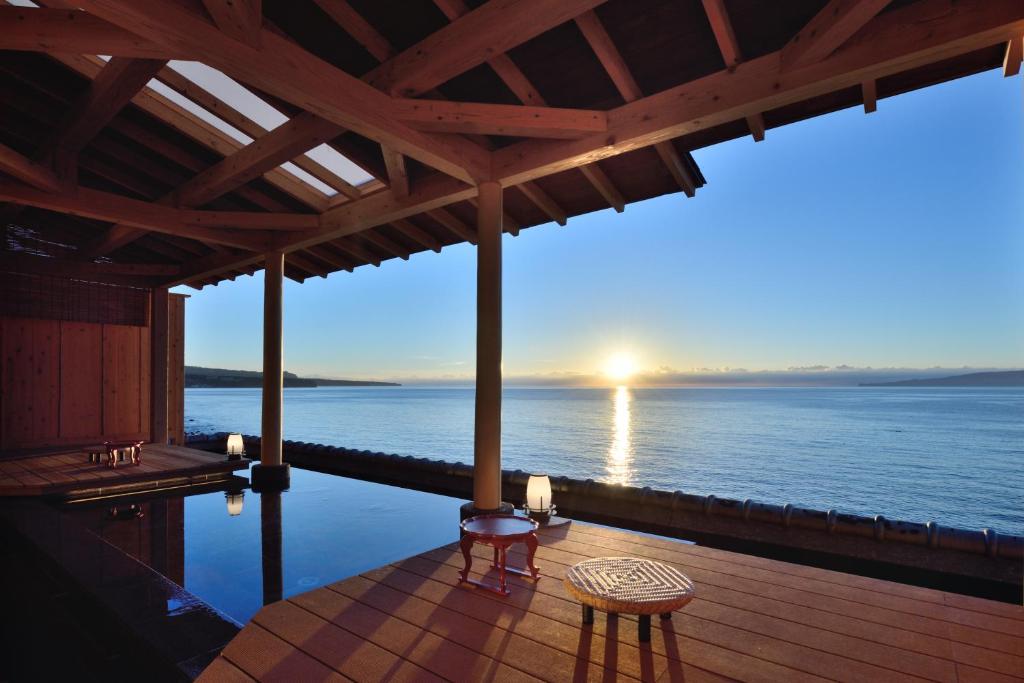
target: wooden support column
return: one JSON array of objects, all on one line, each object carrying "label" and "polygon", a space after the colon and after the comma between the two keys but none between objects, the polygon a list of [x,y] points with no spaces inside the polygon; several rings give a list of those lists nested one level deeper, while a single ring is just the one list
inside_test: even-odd
[{"label": "wooden support column", "polygon": [[501,420],[502,360],[502,277],[501,273],[502,205],[502,188],[498,182],[485,182],[479,185],[478,206],[477,323],[475,424],[474,447],[474,507],[478,510],[498,510],[501,506]]},{"label": "wooden support column", "polygon": [[252,481],[254,488],[274,489],[286,487],[288,483],[288,467],[282,461],[283,350],[283,296],[284,254],[279,251],[266,254],[264,296],[263,377],[261,438],[261,462],[252,468]]},{"label": "wooden support column", "polygon": [[157,444],[166,444],[168,440],[168,329],[168,288],[153,288],[151,295],[151,316],[150,325],[151,341],[150,345],[151,359],[150,441]]}]

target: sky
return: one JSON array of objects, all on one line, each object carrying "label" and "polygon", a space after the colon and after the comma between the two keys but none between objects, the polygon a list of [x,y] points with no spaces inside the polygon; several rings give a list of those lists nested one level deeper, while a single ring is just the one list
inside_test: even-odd
[{"label": "sky", "polygon": [[[508,382],[583,383],[607,380],[614,357],[642,383],[686,383],[686,377],[848,373],[860,368],[889,369],[900,378],[930,371],[1024,367],[1024,95],[1020,78],[1004,79],[997,70],[880,101],[877,112],[866,116],[860,106],[770,131],[760,144],[748,137],[692,152],[708,181],[693,200],[678,193],[627,206],[621,215],[610,209],[570,219],[566,228],[548,223],[504,238],[503,369]],[[475,247],[464,244],[386,262],[299,283],[285,280],[285,368],[304,376],[460,383],[473,377],[475,330]],[[186,363],[211,367],[260,369],[263,273],[197,291],[186,288]]]}]

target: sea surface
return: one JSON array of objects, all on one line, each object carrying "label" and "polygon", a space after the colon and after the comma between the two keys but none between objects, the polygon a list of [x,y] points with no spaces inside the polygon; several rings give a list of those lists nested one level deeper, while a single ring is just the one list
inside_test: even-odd
[{"label": "sea surface", "polygon": [[[1024,388],[632,388],[505,388],[503,404],[503,467],[663,489],[847,512],[976,529],[990,527],[1002,533],[1024,535]],[[473,388],[408,387],[332,387],[284,389],[285,439],[472,463]],[[260,389],[187,389],[185,401],[186,431],[260,433]]]}]

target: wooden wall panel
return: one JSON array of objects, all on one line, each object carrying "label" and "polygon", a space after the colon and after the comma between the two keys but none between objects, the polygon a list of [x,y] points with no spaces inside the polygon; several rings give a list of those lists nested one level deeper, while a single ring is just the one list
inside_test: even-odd
[{"label": "wooden wall panel", "polygon": [[103,433],[102,424],[102,388],[103,326],[95,323],[63,322],[61,326],[60,363],[60,422],[59,433],[62,439],[93,438]]},{"label": "wooden wall panel", "polygon": [[168,317],[168,378],[167,382],[168,398],[167,402],[168,418],[168,432],[171,443],[184,444],[185,437],[184,430],[184,395],[185,305],[186,295],[171,294],[168,299],[169,308]]},{"label": "wooden wall panel", "polygon": [[59,425],[59,400],[60,323],[52,320],[2,319],[0,323],[3,327],[2,340],[2,369],[0,383],[3,410],[1,435],[4,448],[48,442],[57,438]]},{"label": "wooden wall panel", "polygon": [[[140,373],[143,366],[140,357],[140,333],[148,329],[118,325],[105,325],[103,329],[103,433],[109,436],[134,435],[148,430],[148,411],[146,421],[142,422],[141,388],[142,384]],[[148,392],[148,380],[146,386]]]}]

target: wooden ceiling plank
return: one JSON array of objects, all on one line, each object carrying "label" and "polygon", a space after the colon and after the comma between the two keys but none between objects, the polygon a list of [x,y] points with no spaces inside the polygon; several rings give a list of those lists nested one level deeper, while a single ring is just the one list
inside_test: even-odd
[{"label": "wooden ceiling plank", "polygon": [[385,251],[404,260],[409,260],[410,251],[384,235],[377,229],[370,230],[361,232],[360,235]]},{"label": "wooden ceiling plank", "polygon": [[187,57],[129,32],[96,16],[77,10],[30,8],[0,5],[0,49],[76,54],[104,54],[131,58],[166,59]]},{"label": "wooden ceiling plank", "polygon": [[530,181],[517,186],[520,191],[533,203],[539,208],[553,221],[562,226],[567,225],[567,213],[558,203],[539,187],[536,183]]},{"label": "wooden ceiling plank", "polygon": [[[595,13],[591,11],[578,16],[575,21],[585,38],[618,90],[622,98],[628,103],[642,98],[643,94],[632,73],[612,39]],[[689,198],[695,196],[697,183],[674,147],[669,142],[662,142],[655,145],[656,151],[676,183]]]},{"label": "wooden ceiling plank", "polygon": [[397,219],[390,222],[390,225],[407,237],[425,248],[432,250],[436,253],[440,253],[442,246],[439,241],[424,230],[406,219]]},{"label": "wooden ceiling plank", "polygon": [[593,110],[447,101],[438,100],[398,98],[394,100],[394,111],[397,118],[420,130],[465,134],[562,138],[576,138],[607,130],[607,119],[604,112]]},{"label": "wooden ceiling plank", "polygon": [[576,140],[527,140],[493,152],[494,177],[507,187],[716,126],[736,119],[860,85],[866,78],[881,78],[996,45],[1024,32],[1024,4],[1014,0],[963,0],[951,6],[944,0],[923,0],[882,14],[825,61],[782,74],[778,51],[742,63],[732,72],[724,70],[627,104],[609,112],[609,133]]},{"label": "wooden ceiling plank", "polygon": [[256,48],[260,47],[260,35],[262,24],[262,0],[203,0],[203,4],[210,15],[220,30],[230,37]]},{"label": "wooden ceiling plank", "polygon": [[831,54],[876,16],[892,0],[830,0],[827,5],[812,18],[804,28],[799,31],[781,51],[782,70],[786,71],[818,62],[826,58]]},{"label": "wooden ceiling plank", "polygon": [[388,176],[389,185],[392,192],[397,197],[408,197],[410,190],[408,173],[406,167],[404,156],[400,153],[393,149],[385,146],[381,148]]},{"label": "wooden ceiling plank", "polygon": [[422,40],[389,61],[371,81],[377,87],[392,94],[411,97],[425,93],[482,63],[495,54],[501,54],[551,29],[600,4],[604,0],[566,0],[539,3],[532,0],[490,0]]},{"label": "wooden ceiling plank", "polygon": [[1024,37],[1017,36],[1007,41],[1004,57],[1002,71],[1004,77],[1009,77],[1017,75],[1021,71],[1022,59],[1024,56]]},{"label": "wooden ceiling plank", "polygon": [[40,190],[51,192],[59,192],[63,189],[64,184],[54,171],[50,168],[34,162],[6,145],[0,144],[0,170]]},{"label": "wooden ceiling plank", "polygon": [[80,4],[88,11],[159,43],[170,45],[192,54],[194,58],[244,82],[282,98],[328,120],[391,147],[426,164],[467,182],[483,179],[489,174],[489,153],[473,143],[455,136],[441,137],[413,130],[389,115],[390,99],[378,90],[328,63],[290,41],[264,29],[261,38],[261,49],[256,49],[229,39],[188,9],[169,0],[150,0],[145,3],[136,3],[129,0],[81,0]]},{"label": "wooden ceiling plank", "polygon": [[618,213],[623,213],[625,206],[625,199],[610,179],[596,162],[592,164],[581,166],[580,170],[600,193],[604,198]]}]

